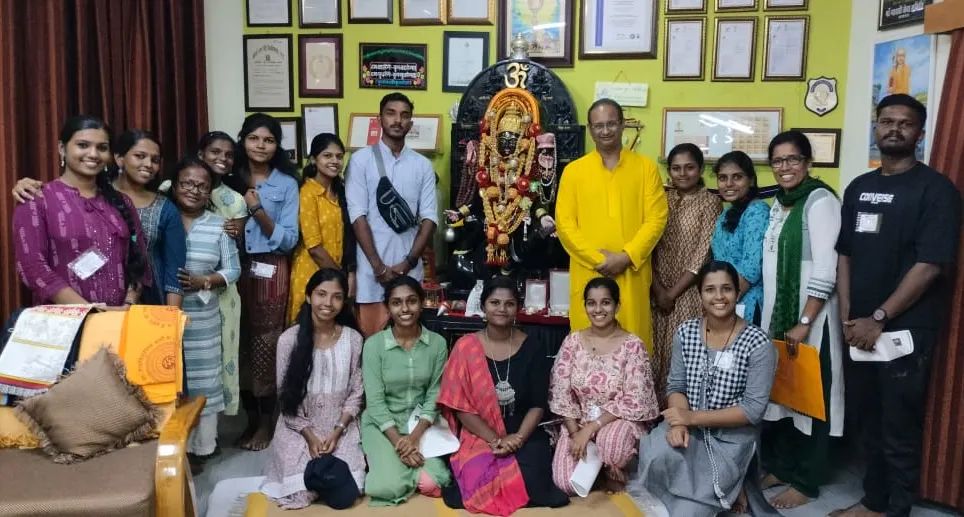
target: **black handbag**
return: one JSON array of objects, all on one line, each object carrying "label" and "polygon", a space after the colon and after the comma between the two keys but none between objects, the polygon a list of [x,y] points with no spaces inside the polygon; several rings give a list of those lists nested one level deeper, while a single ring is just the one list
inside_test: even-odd
[{"label": "black handbag", "polygon": [[377,144],[371,147],[380,178],[376,188],[376,203],[380,214],[392,230],[400,234],[416,226],[418,222],[409,205],[395,189],[390,180],[386,175],[382,156]]}]

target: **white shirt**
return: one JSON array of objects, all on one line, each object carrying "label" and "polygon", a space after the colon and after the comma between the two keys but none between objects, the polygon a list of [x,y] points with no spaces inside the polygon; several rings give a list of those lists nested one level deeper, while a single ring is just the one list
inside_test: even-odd
[{"label": "white shirt", "polygon": [[[360,217],[365,216],[371,229],[374,245],[383,262],[389,267],[403,261],[410,252],[418,231],[418,226],[411,228],[400,234],[391,229],[382,217],[377,207],[376,192],[380,176],[370,146],[354,152],[349,162],[346,180],[346,193],[349,217],[352,224]],[[429,160],[406,146],[396,158],[386,144],[380,139],[377,147],[381,153],[386,175],[402,198],[406,201],[419,222],[427,219],[438,223],[435,173]],[[359,245],[357,249],[357,269],[356,273],[357,289],[356,298],[358,303],[381,303],[384,297],[383,289],[376,279],[370,263]],[[425,273],[420,260],[418,265],[409,272],[409,276],[421,281]]]}]

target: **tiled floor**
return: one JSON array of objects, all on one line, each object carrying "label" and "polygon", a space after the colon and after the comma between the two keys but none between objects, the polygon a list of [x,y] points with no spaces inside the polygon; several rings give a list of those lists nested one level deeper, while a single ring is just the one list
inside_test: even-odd
[{"label": "tiled floor", "polygon": [[[257,452],[244,451],[231,446],[243,427],[243,417],[226,417],[221,420],[222,454],[208,462],[203,473],[194,478],[200,516],[205,516],[207,507],[207,499],[219,480],[260,475],[267,451]],[[809,504],[790,510],[780,512],[787,517],[807,517],[824,516],[832,510],[851,505],[859,499],[862,493],[860,483],[862,472],[857,462],[846,461],[844,467],[836,469],[836,473],[831,482],[822,489],[820,497]],[[961,516],[945,509],[922,505],[915,508],[911,517],[938,517]],[[783,489],[777,488],[767,492],[768,497]]]}]

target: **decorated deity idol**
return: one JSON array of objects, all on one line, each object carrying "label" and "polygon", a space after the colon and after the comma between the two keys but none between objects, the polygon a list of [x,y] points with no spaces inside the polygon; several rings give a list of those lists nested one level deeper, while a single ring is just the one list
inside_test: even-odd
[{"label": "decorated deity idol", "polygon": [[535,98],[526,89],[508,88],[500,91],[492,98],[482,122],[476,176],[486,224],[486,263],[491,266],[507,266],[510,260],[508,249],[511,235],[522,225],[531,222],[530,212],[537,192],[531,188],[534,183],[533,164],[537,151],[535,137],[540,134],[539,107]]}]

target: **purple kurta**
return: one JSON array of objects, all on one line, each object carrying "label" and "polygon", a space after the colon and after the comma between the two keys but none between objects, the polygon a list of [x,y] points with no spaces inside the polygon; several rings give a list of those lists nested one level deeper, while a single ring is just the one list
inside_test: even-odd
[{"label": "purple kurta", "polygon": [[[53,295],[69,286],[88,302],[122,306],[126,296],[125,268],[130,232],[121,214],[100,194],[92,198],[83,198],[77,189],[59,180],[48,182],[42,189],[43,196],[15,207],[13,220],[15,233],[16,268],[25,285],[31,290],[34,304],[52,303]],[[82,280],[68,268],[71,262],[93,248],[106,257],[106,264],[86,279]],[[149,285],[151,280],[140,222],[135,209],[129,198],[121,194],[130,211],[137,236],[136,241],[141,250],[146,270],[142,283]]]}]

